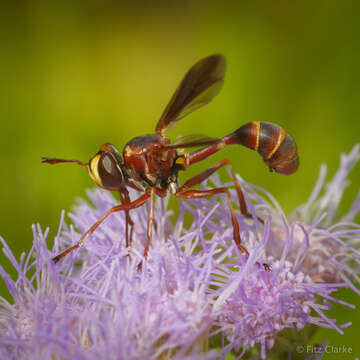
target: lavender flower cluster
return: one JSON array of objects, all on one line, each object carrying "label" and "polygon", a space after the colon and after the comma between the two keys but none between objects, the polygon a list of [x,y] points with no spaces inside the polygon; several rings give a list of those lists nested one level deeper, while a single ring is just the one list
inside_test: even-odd
[{"label": "lavender flower cluster", "polygon": [[[132,248],[125,247],[124,235],[125,221],[123,213],[115,213],[96,230],[83,248],[70,254],[56,265],[50,259],[64,248],[73,245],[88,228],[116,202],[110,193],[98,189],[87,193],[94,207],[81,200],[70,215],[73,225],[67,226],[62,213],[59,229],[52,251],[47,246],[48,229],[43,232],[39,225],[33,227],[34,242],[30,251],[17,260],[4,240],[0,238],[5,253],[18,275],[14,281],[0,265],[0,272],[12,297],[11,303],[0,297],[0,359],[210,359],[225,358],[231,351],[238,358],[264,359],[279,354],[296,355],[296,347],[304,337],[318,327],[330,328],[342,334],[351,323],[340,323],[326,315],[333,302],[355,307],[333,296],[338,289],[346,287],[359,294],[360,240],[360,225],[353,222],[360,209],[360,192],[347,214],[339,220],[336,213],[347,183],[346,176],[360,158],[360,146],[356,145],[349,155],[342,155],[340,167],[333,179],[325,185],[326,168],[322,166],[319,179],[308,201],[287,218],[274,198],[264,190],[239,178],[252,219],[246,218],[237,212],[242,241],[250,254],[248,260],[234,245],[230,214],[226,202],[220,199],[200,199],[183,202],[176,218],[167,207],[167,200],[158,200],[155,209],[155,225],[148,259],[143,262],[142,253],[146,239],[147,210],[145,206],[130,212],[135,225]],[[226,186],[215,176],[201,187]],[[281,340],[290,330],[295,338],[285,346]],[[184,216],[191,213],[191,225],[185,226]],[[234,206],[238,203],[236,191],[231,189]],[[272,266],[270,271],[264,270],[263,262]],[[258,218],[266,220],[263,225]],[[143,264],[140,272],[138,265]]]}]

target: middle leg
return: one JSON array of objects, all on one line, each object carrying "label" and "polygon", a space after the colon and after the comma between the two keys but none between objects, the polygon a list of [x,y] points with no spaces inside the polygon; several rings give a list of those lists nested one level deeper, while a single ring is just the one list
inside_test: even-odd
[{"label": "middle leg", "polygon": [[[149,209],[147,225],[147,239],[143,255],[144,259],[147,259],[150,244],[152,235],[152,229],[154,214],[154,196],[156,192],[155,188],[154,187],[150,189],[149,194],[150,198]],[[141,260],[137,267],[138,272],[141,272],[143,263]]]},{"label": "middle leg", "polygon": [[[133,233],[134,223],[131,218],[129,212],[129,210],[125,210],[125,227],[126,243],[126,247],[128,247],[132,245],[132,237]],[[125,188],[119,190],[120,198],[122,204],[127,204],[131,202],[128,190]],[[130,226],[130,237],[129,234],[128,227]]]}]

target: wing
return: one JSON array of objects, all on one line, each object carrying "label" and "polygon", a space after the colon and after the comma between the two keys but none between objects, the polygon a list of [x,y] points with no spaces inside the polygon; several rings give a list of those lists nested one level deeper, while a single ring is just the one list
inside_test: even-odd
[{"label": "wing", "polygon": [[155,150],[160,152],[165,150],[174,149],[187,148],[201,146],[206,146],[221,142],[224,141],[220,138],[214,138],[199,134],[191,134],[193,135],[189,135],[177,138],[173,143],[166,145],[165,145],[161,147],[162,148]]},{"label": "wing", "polygon": [[191,67],[181,82],[164,111],[156,126],[155,132],[163,136],[168,127],[196,109],[210,102],[219,92],[223,84],[225,74],[226,62],[225,57],[219,54],[215,54],[201,60]]}]

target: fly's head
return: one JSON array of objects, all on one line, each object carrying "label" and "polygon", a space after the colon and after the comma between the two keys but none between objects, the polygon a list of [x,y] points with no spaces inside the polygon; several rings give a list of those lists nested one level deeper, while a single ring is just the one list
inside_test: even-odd
[{"label": "fly's head", "polygon": [[100,148],[98,152],[90,159],[88,167],[89,174],[93,181],[99,186],[108,190],[118,190],[121,188],[125,187],[124,161],[122,156],[115,146],[109,143],[104,143]]}]

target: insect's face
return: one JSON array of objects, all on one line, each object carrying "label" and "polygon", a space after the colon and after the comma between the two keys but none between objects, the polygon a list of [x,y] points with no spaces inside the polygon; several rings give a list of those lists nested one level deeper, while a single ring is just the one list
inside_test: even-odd
[{"label": "insect's face", "polygon": [[125,185],[124,182],[124,175],[122,170],[123,160],[122,156],[119,152],[112,144],[106,143],[101,146],[98,152],[89,162],[88,168],[90,176],[99,187],[105,188],[109,190],[117,190]]}]

